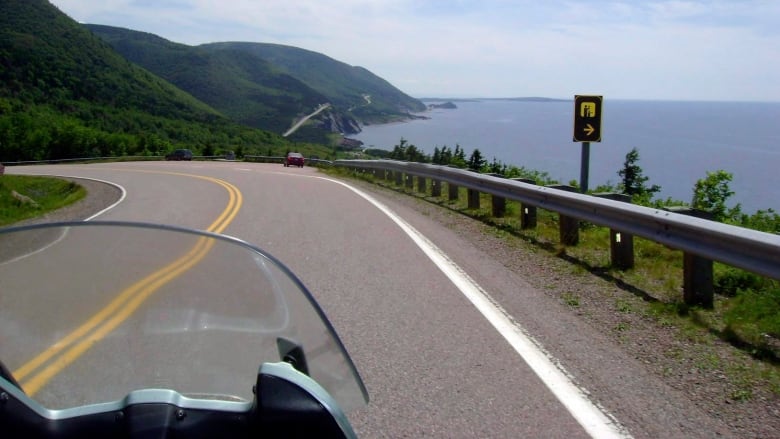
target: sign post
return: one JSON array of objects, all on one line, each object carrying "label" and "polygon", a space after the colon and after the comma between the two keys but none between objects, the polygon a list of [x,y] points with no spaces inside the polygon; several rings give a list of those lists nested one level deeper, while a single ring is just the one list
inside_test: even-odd
[{"label": "sign post", "polygon": [[581,168],[580,185],[582,193],[586,193],[588,189],[590,147],[590,142],[601,142],[601,132],[602,110],[603,97],[599,95],[575,95],[573,142],[582,142]]}]

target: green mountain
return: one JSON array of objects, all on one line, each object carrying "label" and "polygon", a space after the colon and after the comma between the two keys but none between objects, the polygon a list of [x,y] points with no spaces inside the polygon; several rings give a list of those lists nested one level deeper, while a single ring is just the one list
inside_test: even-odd
[{"label": "green mountain", "polygon": [[257,43],[216,43],[197,46],[189,46],[169,41],[152,34],[108,26],[88,24],[88,28],[126,58],[167,80],[240,123],[281,133],[285,132],[295,120],[311,112],[322,103],[330,103],[331,107],[316,117],[320,128],[330,132],[354,133],[360,131],[359,122],[370,123],[406,117],[409,111],[423,111],[426,107],[422,102],[410,97],[366,69],[351,66],[318,53],[287,46]]},{"label": "green mountain", "polygon": [[268,150],[270,146],[279,150],[289,144],[277,135],[241,126],[231,121],[221,113],[159,77],[125,59],[101,39],[44,0],[0,0],[0,160],[9,161],[130,154],[158,154],[177,146],[187,147],[203,153],[223,149]]},{"label": "green mountain", "polygon": [[233,42],[207,44],[200,47],[215,50],[239,50],[266,60],[326,96],[334,106],[346,110],[363,122],[383,121],[390,117],[403,116],[410,112],[424,111],[426,107],[422,102],[405,94],[386,81],[364,68],[352,66],[335,60],[319,53],[293,47],[274,44]]},{"label": "green mountain", "polygon": [[278,70],[266,60],[238,51],[215,51],[171,42],[155,35],[116,27],[88,24],[87,28],[108,43],[128,60],[141,66],[168,81],[236,121],[242,124],[281,133],[288,129],[296,115],[308,113],[320,104],[327,101],[326,97],[289,75]]},{"label": "green mountain", "polygon": [[38,0],[25,1],[0,0],[0,48],[3,68],[0,73],[4,86],[0,93],[5,97],[16,97],[38,103],[49,102],[53,99],[65,99],[80,100],[86,98],[98,103],[124,108],[138,107],[140,103],[151,113],[157,115],[172,115],[188,119],[204,120],[219,115],[216,111],[149,73],[131,65],[102,42],[46,1]]}]

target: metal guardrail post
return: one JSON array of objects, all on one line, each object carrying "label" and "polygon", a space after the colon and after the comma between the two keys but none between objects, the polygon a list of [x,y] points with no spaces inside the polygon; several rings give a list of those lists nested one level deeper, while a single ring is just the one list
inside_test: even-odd
[{"label": "metal guardrail post", "polygon": [[398,186],[402,186],[403,184],[403,172],[401,171],[394,171],[395,183]]},{"label": "metal guardrail post", "polygon": [[[559,213],[559,225],[560,243],[567,246],[576,246],[579,241],[579,219]],[[566,185],[551,185],[546,187],[571,192],[579,192],[576,188]]]},{"label": "metal guardrail post", "polygon": [[[699,305],[708,308],[712,308],[714,304],[713,261],[689,252],[683,252],[683,298],[685,303],[689,305]],[[671,207],[664,210],[703,219],[712,220],[713,217],[711,212],[685,207]]]},{"label": "metal guardrail post", "polygon": [[418,192],[422,194],[426,194],[427,192],[427,181],[426,177],[422,176],[418,176],[417,178],[418,188]]},{"label": "metal guardrail post", "polygon": [[[620,270],[625,270],[633,268],[635,264],[634,253],[634,244],[633,235],[610,228],[610,243],[611,265]],[[624,202],[631,203],[631,198],[629,195],[616,193],[598,193],[593,196]]]},{"label": "metal guardrail post", "polygon": [[414,186],[414,177],[411,173],[406,173],[404,177],[405,181],[405,185],[407,189],[412,190],[413,190]]}]

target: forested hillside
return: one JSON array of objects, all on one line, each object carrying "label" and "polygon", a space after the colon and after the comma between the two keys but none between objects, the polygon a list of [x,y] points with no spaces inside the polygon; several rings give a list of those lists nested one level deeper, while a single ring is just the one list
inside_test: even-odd
[{"label": "forested hillside", "polygon": [[332,107],[314,119],[320,135],[308,128],[308,138],[324,141],[323,131],[349,133],[359,132],[359,123],[371,123],[403,118],[410,112],[426,110],[423,103],[410,97],[364,68],[354,67],[321,54],[298,48],[273,44],[232,42],[190,46],[169,41],[152,34],[108,26],[88,24],[88,28],[107,42],[124,57],[167,80],[240,123],[281,133],[285,132],[295,119],[311,112],[320,104],[330,103]]},{"label": "forested hillside", "polygon": [[215,51],[171,42],[155,35],[116,27],[88,24],[87,28],[107,42],[124,57],[172,83],[241,124],[281,133],[287,130],[296,116],[310,112],[321,103],[327,102],[327,98],[288,74],[282,72],[267,61],[253,55],[238,51]]},{"label": "forested hillside", "polygon": [[283,149],[289,144],[277,135],[238,125],[217,111],[167,82],[123,58],[106,43],[44,0],[0,0],[0,161],[32,160],[130,154],[158,154],[177,146],[186,146],[199,152],[235,149],[266,151],[270,148]]},{"label": "forested hillside", "polygon": [[328,97],[329,101],[338,108],[346,109],[359,120],[363,122],[379,122],[411,112],[425,111],[426,107],[422,102],[405,94],[380,77],[361,67],[352,66],[335,60],[320,53],[283,45],[262,43],[226,42],[199,46],[211,50],[239,50],[266,60],[283,71],[298,79],[310,87]]}]

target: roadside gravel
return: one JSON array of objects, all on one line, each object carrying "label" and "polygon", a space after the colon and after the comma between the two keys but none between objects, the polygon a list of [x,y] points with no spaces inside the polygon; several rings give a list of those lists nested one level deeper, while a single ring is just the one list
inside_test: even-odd
[{"label": "roadside gravel", "polygon": [[754,370],[753,376],[773,369],[776,374],[777,366],[762,363],[711,334],[705,328],[682,328],[651,313],[645,294],[653,295],[651,291],[636,292],[631,286],[600,277],[578,267],[567,260],[516,236],[500,232],[484,223],[422,199],[361,181],[349,181],[366,190],[377,192],[399,204],[418,211],[466,240],[484,255],[489,255],[514,273],[551,298],[565,305],[571,314],[603,335],[645,369],[636,374],[651,374],[688,400],[683,405],[693,407],[711,417],[713,426],[726,425],[730,431],[713,430],[707,433],[706,426],[700,425],[702,437],[740,437],[761,438],[780,437],[780,392],[773,392],[765,381],[739,382],[734,373],[739,370]]},{"label": "roadside gravel", "polygon": [[67,177],[63,177],[64,180],[75,182],[86,189],[87,195],[82,199],[70,205],[54,211],[49,212],[39,217],[26,220],[13,224],[15,226],[52,222],[69,221],[80,221],[88,218],[104,209],[117,201],[121,196],[121,191],[115,186],[95,180]]}]

